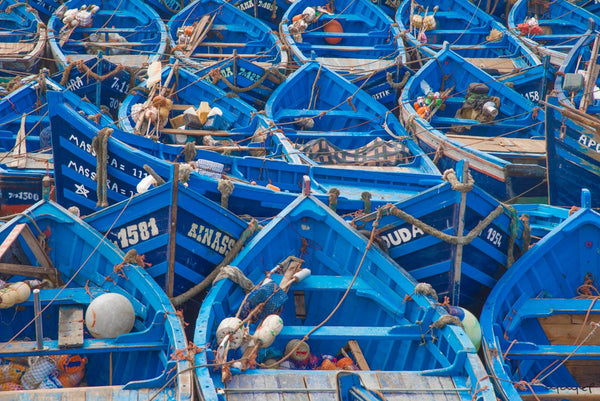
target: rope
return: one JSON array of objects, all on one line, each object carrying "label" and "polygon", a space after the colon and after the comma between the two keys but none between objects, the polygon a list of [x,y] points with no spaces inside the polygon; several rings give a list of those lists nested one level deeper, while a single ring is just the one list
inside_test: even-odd
[{"label": "rope", "polygon": [[397,90],[402,90],[406,84],[411,75],[410,72],[406,71],[401,81],[399,82],[394,82],[393,79],[393,74],[389,72],[386,73],[386,80],[392,89]]},{"label": "rope", "polygon": [[250,292],[254,288],[254,284],[243,273],[240,269],[235,266],[227,265],[221,267],[218,272],[216,276],[212,282],[213,286],[217,282],[223,279],[229,279],[239,285],[244,291],[246,293]]},{"label": "rope", "polygon": [[258,87],[267,79],[269,74],[273,68],[269,68],[271,69],[266,70],[264,74],[257,81],[250,85],[246,87],[240,87],[233,84],[228,80],[224,77],[222,75],[218,69],[215,69],[210,72],[210,76],[213,78],[214,84],[220,80],[224,82],[229,89],[236,93],[244,93],[252,90]]},{"label": "rope", "polygon": [[195,160],[197,155],[197,150],[196,150],[194,142],[187,142],[185,145],[183,150],[185,162],[189,163]]},{"label": "rope", "polygon": [[447,314],[449,315],[444,315],[442,316],[429,327],[432,327],[438,329],[442,329],[448,325],[451,324],[451,325],[455,325],[459,327],[463,327],[463,326],[460,320],[457,316],[451,315]]},{"label": "rope", "polygon": [[528,214],[524,214],[521,216],[521,220],[523,225],[523,232],[522,236],[523,240],[523,247],[522,252],[524,252],[528,250],[531,244],[531,235],[530,218]]},{"label": "rope", "polygon": [[193,170],[193,167],[189,164],[185,163],[181,164],[180,162],[179,167],[179,181],[185,184],[189,181],[190,176]]},{"label": "rope", "polygon": [[507,268],[511,266],[515,262],[514,251],[514,246],[517,235],[518,221],[519,221],[517,211],[511,206],[507,206],[508,212],[510,213],[511,221],[509,228],[510,230],[510,234],[508,250],[507,255]]},{"label": "rope", "polygon": [[67,209],[68,213],[69,212],[77,217],[80,217],[80,209],[76,206],[72,206]]},{"label": "rope", "polygon": [[198,284],[185,292],[171,299],[172,304],[176,306],[180,305],[194,297],[200,293],[206,288],[211,285],[219,273],[222,267],[229,265],[238,254],[246,242],[258,229],[258,225],[256,220],[252,219],[245,230],[242,233],[234,245],[227,253],[223,259],[209,275]]},{"label": "rope", "polygon": [[483,229],[487,226],[504,211],[504,207],[500,204],[482,220],[465,236],[460,237],[447,234],[431,226],[401,210],[394,205],[388,204],[381,209],[406,221],[407,223],[415,225],[427,234],[431,235],[445,242],[456,245],[460,244],[464,245],[468,244],[483,231]]},{"label": "rope", "polygon": [[361,195],[361,199],[363,200],[364,206],[364,213],[367,214],[371,213],[371,196],[372,196],[368,191],[364,191]]},{"label": "rope", "polygon": [[159,186],[164,184],[165,183],[164,179],[157,174],[149,165],[145,164],[144,163],[143,168],[144,170],[153,177],[156,183],[156,186]]},{"label": "rope", "polygon": [[60,84],[65,87],[73,67],[77,67],[79,71],[88,75],[95,80],[101,82],[117,74],[126,68],[123,65],[119,64],[111,71],[103,75],[99,75],[90,69],[82,60],[78,60],[77,62],[71,63],[66,67],[63,73]]},{"label": "rope", "polygon": [[114,130],[108,127],[99,130],[97,136],[92,139],[92,147],[96,153],[97,163],[96,170],[97,192],[97,207],[104,207],[108,206],[107,197],[107,159],[108,161],[107,147],[108,139]]},{"label": "rope", "polygon": [[225,179],[219,179],[217,188],[221,194],[221,206],[224,208],[228,208],[228,200],[234,189],[234,184],[232,181]]},{"label": "rope", "polygon": [[470,172],[468,173],[467,182],[463,183],[459,181],[454,170],[450,169],[444,171],[441,179],[448,181],[451,185],[452,189],[459,192],[464,193],[470,192],[472,189],[474,184],[474,180]]},{"label": "rope", "polygon": [[438,296],[435,290],[431,284],[422,282],[423,283],[419,283],[415,286],[414,293],[426,296],[430,296],[431,297],[437,302],[438,300]]},{"label": "rope", "polygon": [[331,188],[329,191],[329,208],[333,211],[335,212],[337,208],[337,201],[340,194],[340,193],[339,189],[335,188]]}]

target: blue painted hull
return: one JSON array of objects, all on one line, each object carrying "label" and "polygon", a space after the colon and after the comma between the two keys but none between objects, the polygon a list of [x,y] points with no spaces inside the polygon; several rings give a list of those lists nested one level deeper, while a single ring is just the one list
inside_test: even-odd
[{"label": "blue painted hull", "polygon": [[[509,253],[515,261],[523,250],[522,225],[517,216],[506,207],[502,207],[501,213],[486,226],[481,231],[471,242],[463,246],[462,260],[459,269],[456,268],[457,246],[434,236],[425,233],[418,225],[408,224],[401,218],[386,211],[379,224],[378,235],[392,259],[405,269],[419,282],[426,282],[432,285],[442,300],[446,295],[454,305],[465,307],[477,315],[481,309],[483,301],[498,280],[510,266]],[[458,236],[461,193],[452,189],[450,183],[446,182],[399,203],[394,206],[439,231],[452,236]],[[498,201],[475,185],[467,194],[463,236],[471,231],[500,205]],[[374,213],[354,220],[355,225],[359,228],[369,230],[376,214]]]},{"label": "blue painted hull", "polygon": [[[531,102],[470,63],[449,49],[444,49],[409,80],[400,98],[401,110],[401,119],[408,131],[414,134],[423,150],[438,163],[440,170],[453,168],[459,160],[469,160],[473,176],[480,187],[501,201],[546,196],[546,161],[544,135],[544,113]],[[490,118],[469,114],[468,89],[471,84],[485,84],[487,89],[486,98],[493,104],[497,101],[497,116]],[[440,92],[443,106],[434,111],[435,107],[429,106],[430,117],[426,116],[414,100],[433,92]],[[421,118],[416,108],[422,111]]]},{"label": "blue painted hull", "polygon": [[[258,19],[264,23],[272,30],[277,32],[281,21],[286,11],[292,3],[288,0],[237,0],[230,3],[235,6],[235,7],[243,11],[247,14]],[[272,11],[274,7],[276,11]]]},{"label": "blue painted hull", "polygon": [[589,191],[582,195],[582,207],[531,248],[500,280],[487,300],[481,318],[485,359],[492,378],[494,378],[499,395],[505,400],[513,401],[535,397],[542,399],[575,399],[583,393],[594,399],[598,386],[596,373],[600,363],[597,352],[598,344],[593,335],[596,329],[593,325],[599,310],[594,304],[596,283],[594,278],[598,276],[598,238],[600,234],[600,216],[591,209]]},{"label": "blue painted hull", "polygon": [[[173,296],[177,296],[199,283],[208,275],[234,245],[247,225],[244,221],[180,183],[177,192],[177,211],[176,240]],[[126,200],[86,217],[86,222],[103,234],[118,247],[125,252],[134,249],[140,254],[148,265],[146,270],[162,288],[167,288],[166,284],[169,255],[169,236],[173,190],[171,182],[139,195],[130,200]]]},{"label": "blue painted hull", "polygon": [[[338,188],[341,194],[337,202],[337,211],[341,214],[354,212],[366,206],[360,198],[363,191],[371,192],[371,206],[375,208],[395,199],[403,199],[439,183],[439,176],[423,174],[368,172],[326,167],[293,165],[281,161],[250,157],[237,157],[222,155],[208,151],[198,150],[196,158],[214,162],[223,169],[226,176],[231,174],[235,189],[229,198],[228,209],[237,214],[248,214],[258,217],[273,216],[290,203],[300,191],[301,176],[308,174],[313,182],[312,192],[326,202],[330,188]],[[84,214],[97,210],[96,183],[93,179],[96,175],[96,157],[92,155],[91,142],[99,128],[71,108],[72,94],[49,92],[50,101],[57,193],[57,199],[62,205],[78,205]],[[162,177],[168,179],[172,176],[172,164],[158,158],[170,160],[181,159],[183,147],[157,143],[148,138],[130,134],[115,129],[108,141],[108,204],[120,201],[135,193],[135,187],[146,174],[141,167],[146,163]],[[189,187],[215,201],[220,202],[221,194],[217,188],[219,179],[193,172],[190,176]],[[267,188],[267,183],[277,187],[280,191]],[[126,141],[138,150],[124,144],[121,140]]]},{"label": "blue painted hull", "polygon": [[[267,69],[243,58],[226,59],[208,67],[195,72],[198,77],[204,77],[205,81],[217,86],[227,93],[234,94],[244,101],[258,110],[263,110],[266,102],[271,94],[286,77],[276,69]],[[221,77],[214,77],[214,69],[218,69]],[[254,85],[254,89],[249,87]]]},{"label": "blue painted hull", "polygon": [[[0,101],[0,169],[0,215],[4,216],[21,212],[33,204],[42,199],[42,180],[45,175],[53,175],[50,123],[45,92],[46,88],[57,90],[61,87],[48,79],[44,81],[42,86],[37,80],[27,83],[12,92]],[[16,157],[13,152],[17,146],[18,134],[23,122],[23,115],[26,115],[24,122],[25,143],[25,154]],[[94,107],[80,101],[84,110],[90,112]],[[105,119],[105,123],[111,122]]]},{"label": "blue painted hull", "polygon": [[599,139],[594,127],[578,124],[572,120],[564,118],[561,113],[568,113],[565,109],[558,106],[555,98],[549,98],[549,104],[547,108],[547,124],[549,198],[551,205],[562,206],[572,206],[577,204],[577,195],[583,187],[592,190],[592,198],[594,202],[600,202],[599,184],[600,180],[600,157],[593,142]]},{"label": "blue painted hull", "polygon": [[529,224],[531,239],[531,244],[534,244],[550,232],[558,225],[568,218],[571,212],[565,208],[542,204],[517,204],[513,205],[524,225]]},{"label": "blue painted hull", "polygon": [[[30,265],[39,263],[44,265],[45,256],[32,256],[47,252],[48,261],[57,269],[61,281],[52,274],[49,280],[67,283],[62,288],[45,287],[40,290],[43,319],[44,350],[36,350],[35,329],[31,320],[34,315],[33,294],[23,303],[1,310],[0,319],[4,327],[0,336],[2,358],[59,355],[77,355],[87,358],[86,375],[87,387],[77,389],[77,396],[107,398],[117,401],[147,397],[159,393],[157,399],[186,401],[192,399],[192,383],[190,374],[184,371],[190,366],[189,361],[170,358],[177,352],[186,353],[187,344],[182,325],[167,297],[141,267],[123,262],[124,253],[116,249],[92,228],[55,203],[42,201],[30,208],[25,216],[20,216],[3,225],[0,231],[4,262]],[[77,344],[70,348],[59,347],[66,331],[59,329],[59,310],[65,307],[86,309],[92,300],[107,292],[122,294],[131,302],[136,317],[132,330],[115,338],[94,338],[88,333],[84,334],[83,345]],[[1,392],[0,399],[35,400],[53,393],[52,397],[67,399],[75,394],[72,389]],[[26,230],[34,241],[40,235],[44,235],[46,248],[36,248],[26,239]],[[28,275],[4,274],[3,278],[13,281],[22,281]],[[21,243],[21,255],[16,249],[14,240]],[[123,270],[115,270],[120,264]]]},{"label": "blue painted hull", "polygon": [[[85,61],[80,61],[69,68],[68,74],[64,71],[56,73],[51,78],[57,82],[60,82],[64,87],[78,95],[79,97],[87,99],[98,107],[103,106],[108,110],[110,115],[116,120],[119,108],[122,102],[129,92],[136,85],[136,79],[131,77],[129,71],[105,59],[93,58]],[[91,76],[91,73],[101,76],[107,76],[102,80],[98,80]]]},{"label": "blue painted hull", "polygon": [[[283,326],[273,343],[260,353],[275,355],[285,348],[289,340],[303,338],[310,348],[303,354],[317,364],[322,363],[307,355],[334,355],[351,339],[355,339],[364,356],[363,370],[355,372],[363,378],[367,387],[398,399],[409,399],[411,388],[418,388],[422,397],[430,397],[434,391],[451,391],[456,400],[495,400],[494,395],[479,361],[474,349],[461,329],[447,324],[441,331],[430,326],[443,315],[442,309],[434,305],[432,299],[415,292],[415,281],[375,247],[367,247],[367,240],[314,198],[301,196],[258,233],[233,262],[257,289],[268,271],[270,279],[281,285],[284,272],[276,268],[289,256],[300,258],[305,268],[310,268],[310,276],[292,284],[287,298],[281,286],[274,292]],[[292,388],[301,390],[304,397],[332,399],[331,391],[336,392],[335,372],[308,368],[290,358],[277,370],[270,369],[265,357],[259,357],[258,362],[265,362],[266,366],[251,367],[242,372],[232,367],[232,380],[225,385],[220,371],[202,365],[213,363],[217,352],[222,352],[228,361],[240,358],[241,352],[223,344],[221,351],[214,335],[222,319],[235,315],[241,306],[242,317],[251,310],[252,294],[247,305],[244,291],[230,280],[220,280],[213,286],[205,299],[197,321],[194,343],[204,348],[196,356],[197,374],[203,398],[208,401],[222,400],[238,391],[260,399],[270,400],[280,395],[270,393],[268,388],[272,386],[285,395]],[[254,332],[262,317],[246,323],[250,332]],[[367,391],[358,384],[355,391]],[[462,388],[460,392],[453,390],[454,386]],[[289,344],[284,353],[291,353]],[[328,316],[337,305],[335,313]]]}]

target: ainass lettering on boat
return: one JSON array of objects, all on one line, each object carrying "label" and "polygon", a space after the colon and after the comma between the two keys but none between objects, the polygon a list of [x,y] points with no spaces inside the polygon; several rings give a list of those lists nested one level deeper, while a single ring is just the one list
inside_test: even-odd
[{"label": "ainass lettering on boat", "polygon": [[381,239],[385,242],[388,249],[390,249],[413,240],[417,238],[425,235],[425,233],[419,228],[413,225],[407,225],[402,227],[391,230],[384,233],[380,234]]},{"label": "ainass lettering on boat", "polygon": [[187,236],[208,247],[222,255],[229,251],[235,243],[236,240],[225,233],[219,231],[201,224],[192,223],[187,235]]}]

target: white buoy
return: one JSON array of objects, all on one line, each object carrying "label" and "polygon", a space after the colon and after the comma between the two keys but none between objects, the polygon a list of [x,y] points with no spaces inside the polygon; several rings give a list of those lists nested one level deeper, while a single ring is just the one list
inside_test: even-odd
[{"label": "white buoy", "polygon": [[242,322],[239,318],[233,317],[229,317],[220,322],[216,333],[217,343],[221,344],[226,335],[230,335],[229,342],[229,349],[237,349],[242,345],[244,336],[244,330]]},{"label": "white buoy", "polygon": [[91,335],[96,338],[115,338],[122,334],[130,332],[133,327],[135,320],[135,313],[132,304],[125,296],[115,293],[108,293],[99,296],[91,302],[86,311],[85,318],[86,326]]},{"label": "white buoy", "polygon": [[479,349],[481,345],[481,340],[482,334],[480,324],[475,316],[471,312],[464,308],[460,307],[452,307],[448,310],[450,314],[458,317],[462,324],[465,332],[473,344],[476,350],[480,350]]},{"label": "white buoy", "polygon": [[31,293],[31,289],[27,283],[23,282],[15,282],[17,283],[12,283],[9,287],[17,292],[18,296],[16,297],[15,304],[19,304],[25,302],[29,297]]},{"label": "white buoy", "polygon": [[261,327],[264,327],[269,329],[273,331],[275,336],[279,335],[283,327],[284,326],[283,321],[279,315],[273,314],[266,317],[261,324]]}]

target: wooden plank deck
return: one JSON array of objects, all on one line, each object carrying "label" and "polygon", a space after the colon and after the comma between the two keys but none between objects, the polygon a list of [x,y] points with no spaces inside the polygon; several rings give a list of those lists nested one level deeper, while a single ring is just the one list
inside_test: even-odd
[{"label": "wooden plank deck", "polygon": [[32,41],[28,42],[8,42],[0,43],[0,56],[15,55],[21,55],[29,53],[34,50],[36,43],[37,42]]},{"label": "wooden plank deck", "polygon": [[[225,390],[227,401],[253,400],[276,401],[321,401],[337,399],[336,371],[301,371],[285,372],[279,373],[251,374],[235,375]],[[452,378],[440,376],[424,376],[416,372],[368,372],[356,371],[361,377],[364,385],[369,389],[380,391],[385,395],[388,401],[412,401],[426,396],[428,400],[441,401],[458,401],[467,395],[468,389],[464,388],[457,388]]]},{"label": "wooden plank deck", "polygon": [[[119,386],[105,386],[101,387],[81,387],[57,389],[45,389],[22,391],[8,391],[0,392],[0,401],[83,401],[146,401],[155,395],[158,389],[124,390]],[[174,399],[173,390],[169,389],[154,397],[153,401],[166,401]]]},{"label": "wooden plank deck", "polygon": [[531,153],[544,155],[546,151],[546,144],[544,140],[540,139],[517,138],[497,137],[489,137],[462,135],[447,134],[447,137],[463,143],[465,145],[481,151],[500,153]]},{"label": "wooden plank deck", "polygon": [[513,72],[517,67],[512,59],[508,58],[467,58],[465,59],[479,68],[486,70],[495,70],[502,74],[507,74]]}]

